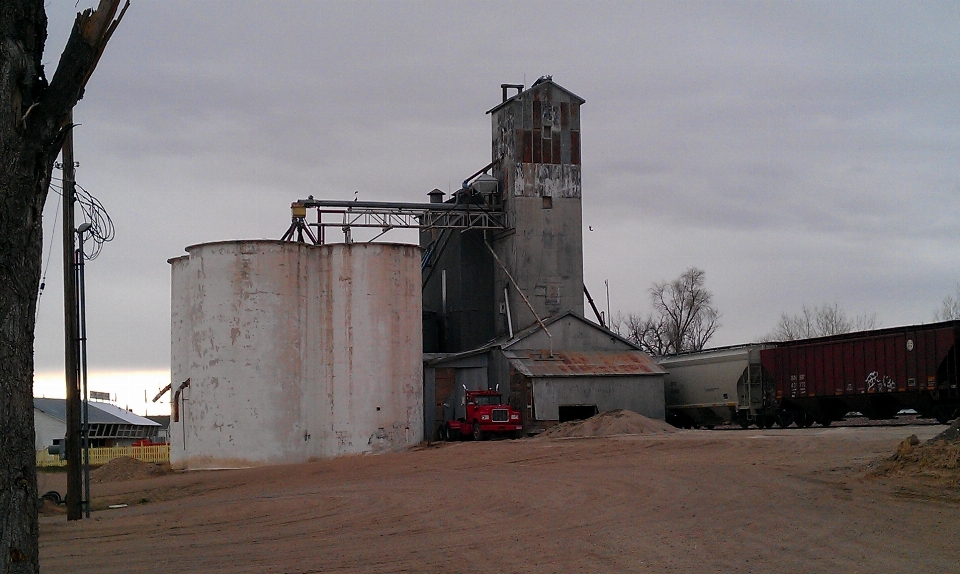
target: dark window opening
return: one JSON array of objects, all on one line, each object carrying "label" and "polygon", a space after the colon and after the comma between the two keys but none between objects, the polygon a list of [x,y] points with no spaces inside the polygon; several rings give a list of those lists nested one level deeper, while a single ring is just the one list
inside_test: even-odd
[{"label": "dark window opening", "polygon": [[559,422],[561,423],[578,420],[585,420],[599,413],[596,405],[559,405]]},{"label": "dark window opening", "polygon": [[542,208],[545,209],[552,209],[552,197],[550,196],[542,196]]}]

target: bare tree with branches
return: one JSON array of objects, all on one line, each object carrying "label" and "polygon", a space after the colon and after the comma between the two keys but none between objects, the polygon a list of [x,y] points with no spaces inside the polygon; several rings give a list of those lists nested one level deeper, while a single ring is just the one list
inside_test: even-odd
[{"label": "bare tree with branches", "polygon": [[0,362],[0,496],[0,573],[39,573],[37,487],[35,468],[33,394],[35,315],[41,269],[42,239],[41,217],[54,164],[64,140],[73,127],[70,113],[79,99],[124,11],[117,15],[121,0],[101,0],[96,10],[89,9],[78,15],[52,80],[47,81],[42,63],[48,25],[43,0],[4,0],[0,5],[0,184]]},{"label": "bare tree with branches", "polygon": [[649,290],[655,312],[646,316],[632,314],[617,321],[616,328],[620,334],[636,343],[645,351],[656,356],[702,350],[720,326],[720,314],[712,303],[712,295],[705,287],[705,271],[692,266],[672,282],[656,282]]},{"label": "bare tree with branches", "polygon": [[934,319],[938,321],[944,321],[960,319],[960,283],[958,283],[957,290],[955,295],[947,295],[943,300],[940,308],[934,312]]},{"label": "bare tree with branches", "polygon": [[879,322],[875,314],[849,317],[845,310],[836,303],[830,304],[826,303],[818,306],[810,307],[804,304],[800,312],[794,315],[783,313],[773,333],[763,339],[770,341],[788,341],[841,334],[855,331],[870,330],[879,327]]}]

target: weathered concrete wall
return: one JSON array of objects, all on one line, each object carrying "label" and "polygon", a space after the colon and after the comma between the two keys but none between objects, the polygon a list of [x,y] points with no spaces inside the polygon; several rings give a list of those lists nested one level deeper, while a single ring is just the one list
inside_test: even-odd
[{"label": "weathered concrete wall", "polygon": [[[582,99],[550,81],[533,86],[507,102],[491,110],[493,157],[499,160],[492,171],[499,183],[509,224],[516,232],[494,237],[493,247],[539,316],[544,319],[570,310],[583,316],[584,299],[583,290],[580,130],[580,107]],[[534,323],[536,319],[501,269],[496,269],[495,298],[497,305],[504,301],[503,288],[507,289],[514,330],[519,331]],[[501,335],[507,332],[506,316],[498,316],[497,332]]]},{"label": "weathered concrete wall", "polygon": [[600,412],[617,409],[627,409],[648,417],[663,420],[665,416],[663,385],[663,377],[658,375],[631,377],[571,377],[539,378],[533,379],[533,401],[536,419],[542,421],[552,421],[559,420],[559,405],[596,405]]},{"label": "weathered concrete wall", "polygon": [[189,257],[172,260],[172,377],[174,389],[187,377],[192,382],[180,395],[180,421],[171,423],[171,464],[179,468],[205,468],[300,462],[313,458],[397,448],[422,441],[423,427],[419,248],[410,245],[366,244],[312,246],[271,241],[237,241],[188,247]]},{"label": "weathered concrete wall", "polygon": [[[182,424],[178,423],[184,415],[184,411],[190,407],[189,388],[181,389],[181,384],[190,378],[190,343],[191,339],[189,318],[190,314],[190,279],[189,256],[185,255],[168,261],[171,266],[171,390],[168,397],[171,402],[171,420],[169,428],[172,461],[184,458],[184,451],[186,447]],[[180,397],[176,396],[179,389]]]}]

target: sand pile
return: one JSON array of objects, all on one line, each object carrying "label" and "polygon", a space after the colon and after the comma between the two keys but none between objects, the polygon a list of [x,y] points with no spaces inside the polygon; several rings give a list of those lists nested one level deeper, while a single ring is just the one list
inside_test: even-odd
[{"label": "sand pile", "polygon": [[941,441],[954,442],[960,441],[960,419],[957,419],[951,426],[928,441],[931,444]]},{"label": "sand pile", "polygon": [[661,420],[652,419],[628,410],[618,409],[601,413],[588,419],[563,423],[549,429],[542,433],[538,437],[556,438],[567,437],[595,437],[633,434],[654,435],[676,433],[678,429]]},{"label": "sand pile", "polygon": [[90,476],[91,483],[115,482],[140,479],[163,475],[170,472],[168,465],[164,465],[140,461],[131,457],[120,457],[112,460],[98,469],[91,471]]},{"label": "sand pile", "polygon": [[880,462],[877,466],[876,474],[883,476],[912,476],[931,480],[943,486],[960,487],[960,440],[943,440],[938,436],[924,444],[919,441],[915,434],[900,442],[895,455]]}]

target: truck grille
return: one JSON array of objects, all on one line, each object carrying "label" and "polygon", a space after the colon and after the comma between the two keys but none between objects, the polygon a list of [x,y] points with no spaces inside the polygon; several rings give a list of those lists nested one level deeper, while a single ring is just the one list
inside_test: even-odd
[{"label": "truck grille", "polygon": [[509,418],[509,411],[506,409],[494,409],[491,414],[491,418],[493,422],[508,422]]}]

